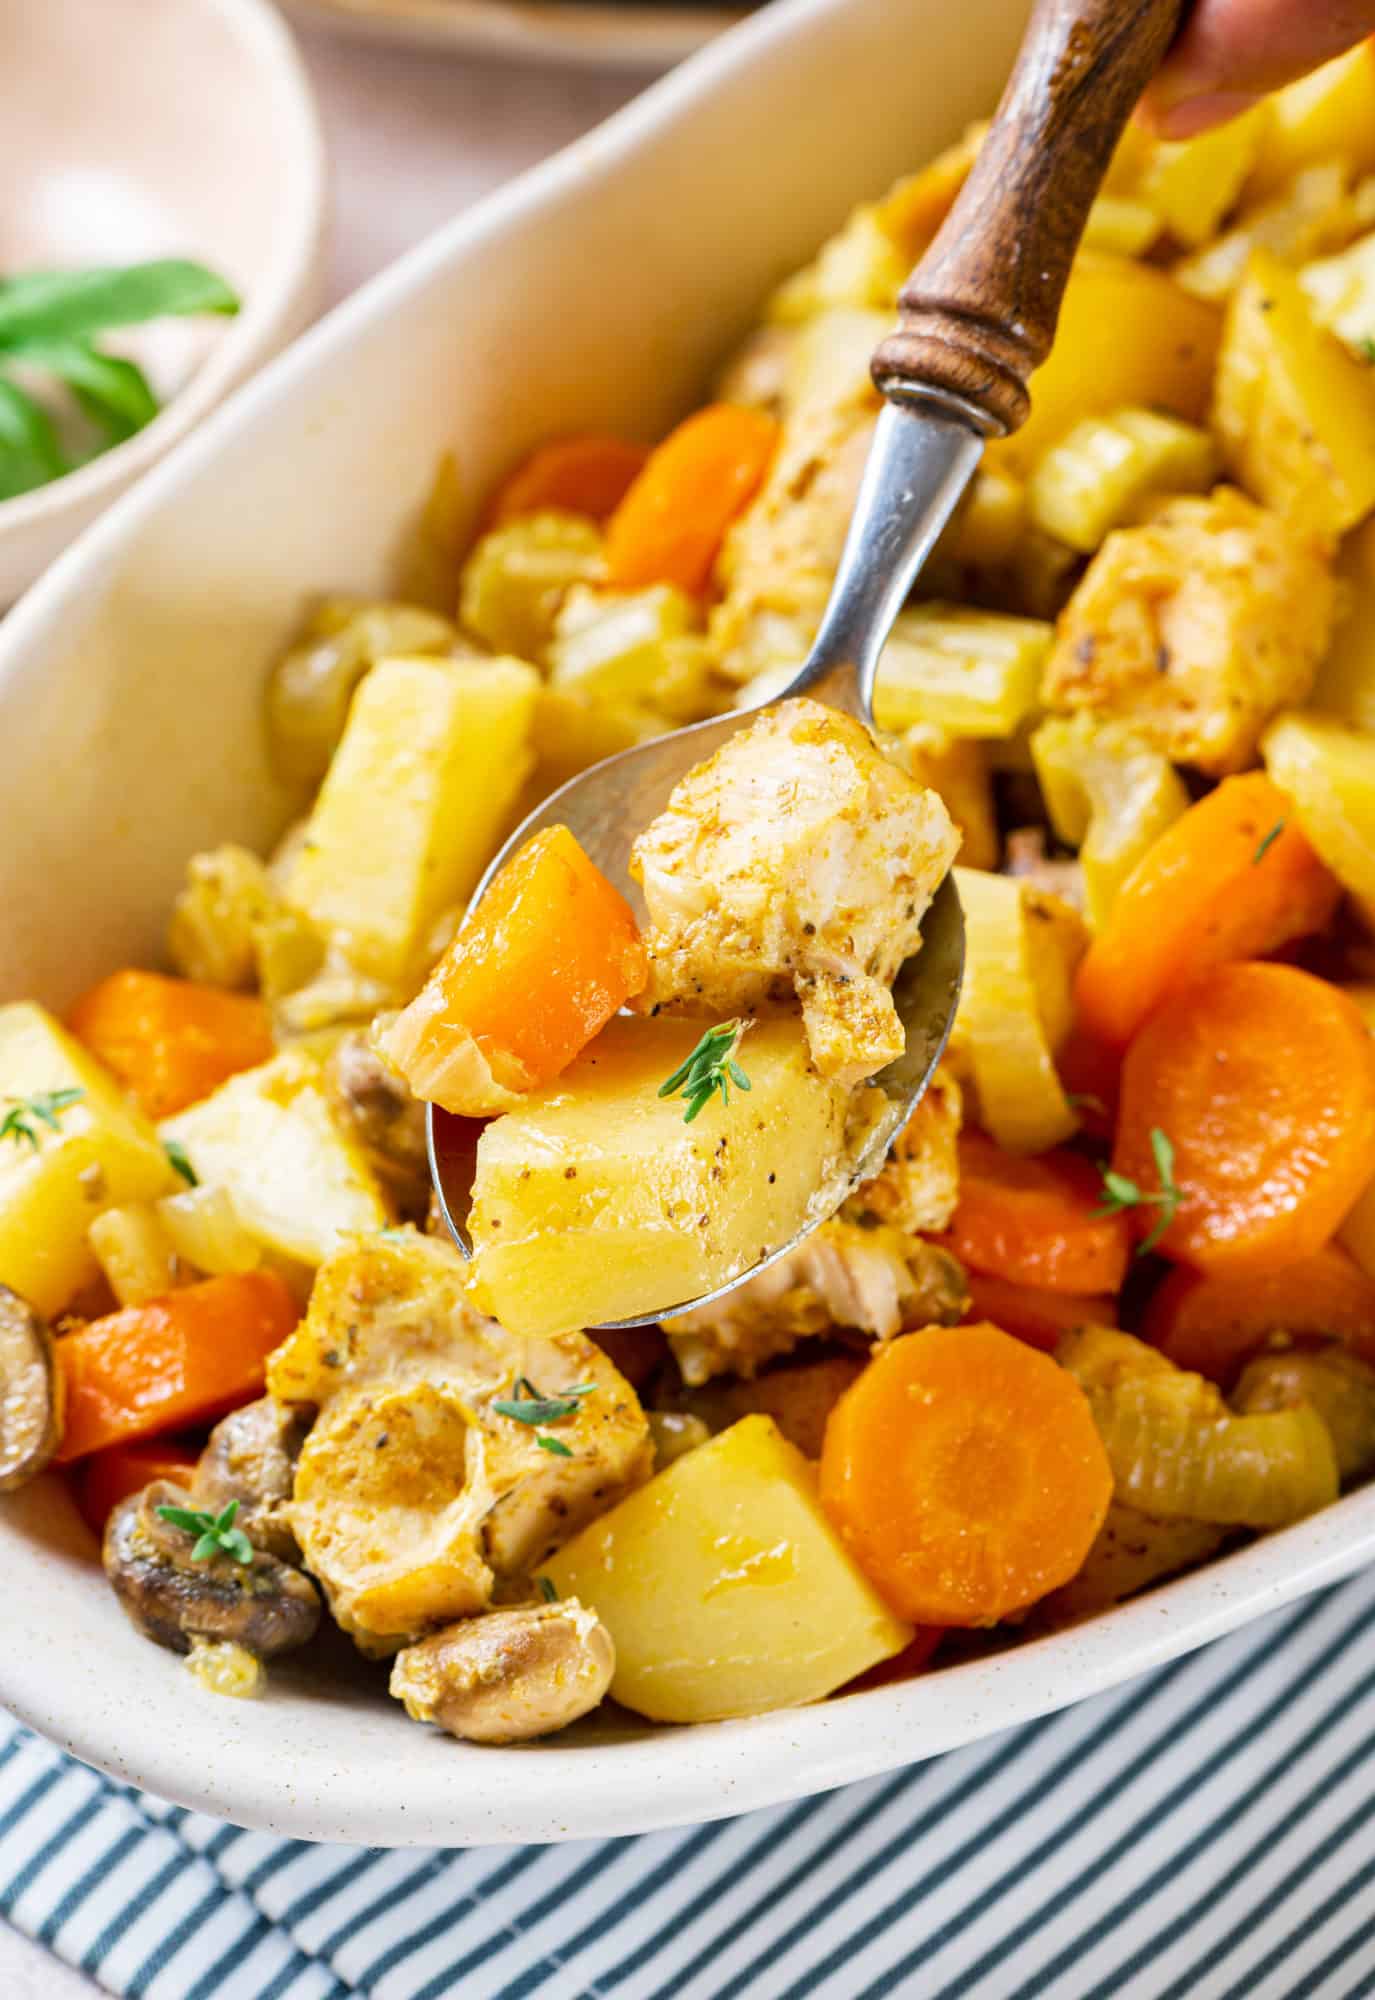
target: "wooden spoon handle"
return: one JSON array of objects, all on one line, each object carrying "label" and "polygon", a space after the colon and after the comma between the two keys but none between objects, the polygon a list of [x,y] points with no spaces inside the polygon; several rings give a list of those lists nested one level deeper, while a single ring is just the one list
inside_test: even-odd
[{"label": "wooden spoon handle", "polygon": [[902,403],[931,390],[959,400],[995,434],[1015,430],[1028,414],[1027,379],[1050,350],[1072,259],[1117,143],[1136,102],[1157,70],[1181,22],[1188,0],[1038,0],[1007,89],[969,178],[941,229],[900,294],[901,327],[876,350],[873,376],[886,397]]}]

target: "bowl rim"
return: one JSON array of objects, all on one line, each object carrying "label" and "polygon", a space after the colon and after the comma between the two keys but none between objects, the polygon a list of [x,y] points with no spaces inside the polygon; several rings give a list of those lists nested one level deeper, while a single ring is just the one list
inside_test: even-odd
[{"label": "bowl rim", "polygon": [[266,353],[318,273],[327,189],[327,156],[312,87],[298,46],[283,16],[266,0],[195,0],[206,15],[219,21],[242,44],[260,71],[262,95],[258,105],[261,121],[276,133],[281,143],[281,170],[271,259],[240,312],[226,322],[224,333],[184,385],[136,435],[48,484],[0,503],[0,536],[21,533],[99,501],[101,494],[125,484],[168,452]]}]

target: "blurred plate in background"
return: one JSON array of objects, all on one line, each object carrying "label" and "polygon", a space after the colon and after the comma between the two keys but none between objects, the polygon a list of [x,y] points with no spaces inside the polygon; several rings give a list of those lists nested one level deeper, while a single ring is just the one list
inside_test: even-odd
[{"label": "blurred plate in background", "polygon": [[392,42],[478,54],[591,67],[659,70],[676,63],[743,16],[746,7],[596,3],[591,0],[430,0],[282,0],[287,12],[300,22],[325,25]]}]

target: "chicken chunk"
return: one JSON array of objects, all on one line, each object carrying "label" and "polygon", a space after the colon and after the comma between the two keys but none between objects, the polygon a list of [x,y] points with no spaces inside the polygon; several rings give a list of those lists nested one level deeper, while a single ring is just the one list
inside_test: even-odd
[{"label": "chicken chunk", "polygon": [[363,1643],[384,1648],[488,1607],[497,1584],[522,1579],[556,1547],[650,1475],[652,1457],[646,1420],[634,1392],[601,1350],[579,1332],[527,1343],[479,1316],[468,1301],[464,1265],[450,1246],[412,1231],[396,1231],[341,1251],[320,1270],[306,1318],[269,1361],[269,1387],[275,1399],[319,1408],[298,1464],[288,1516],[308,1567],[322,1584],[337,1621]]},{"label": "chicken chunk", "polygon": [[909,1326],[960,1321],[969,1298],[962,1268],[954,1258],[938,1247],[883,1226],[867,1228],[834,1219],[822,1225],[793,1250],[718,1301],[664,1321],[664,1330],[686,1383],[696,1387],[725,1372],[751,1379],[766,1362],[791,1352],[803,1339],[849,1329],[883,1341]]},{"label": "chicken chunk", "polygon": [[1163,505],[1148,522],[1110,534],[1061,615],[1043,689],[1049,706],[1131,719],[1146,740],[1174,760],[1219,777],[1253,763],[1261,731],[1277,709],[1304,702],[1328,643],[1333,616],[1334,586],[1328,562],[1280,518],[1227,487],[1206,498],[1180,498]]},{"label": "chicken chunk", "polygon": [[842,1219],[868,1224],[876,1220],[909,1235],[939,1233],[948,1226],[959,1196],[958,1139],[962,1123],[963,1093],[952,1071],[944,1066],[936,1071],[904,1130],[898,1136],[881,1173],[858,1189],[841,1210]]},{"label": "chicken chunk", "polygon": [[953,860],[959,840],[944,804],[887,760],[858,721],[804,698],[764,712],[679,783],[666,809],[635,842],[630,866],[643,888],[649,915],[650,983],[634,1004],[646,1013],[667,1010],[712,1019],[748,1013],[797,994],[813,1063],[823,1077],[856,1084],[902,1053],[905,1038],[889,990],[902,961],[919,947],[921,919]]},{"label": "chicken chunk", "polygon": [[563,1728],[597,1706],[609,1688],[615,1665],[615,1648],[609,1633],[592,1612],[573,1600],[494,1611],[448,1628],[400,1652],[391,1671],[390,1690],[414,1720],[435,1723],[459,1739],[497,1744],[531,1740]]}]

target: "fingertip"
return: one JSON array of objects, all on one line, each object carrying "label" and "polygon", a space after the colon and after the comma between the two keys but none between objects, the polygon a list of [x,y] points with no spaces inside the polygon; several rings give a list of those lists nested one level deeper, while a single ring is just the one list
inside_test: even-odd
[{"label": "fingertip", "polygon": [[1154,90],[1142,102],[1138,114],[1140,122],[1159,140],[1178,142],[1198,136],[1247,112],[1261,101],[1261,93],[1235,92],[1211,92],[1172,99],[1162,91]]}]

